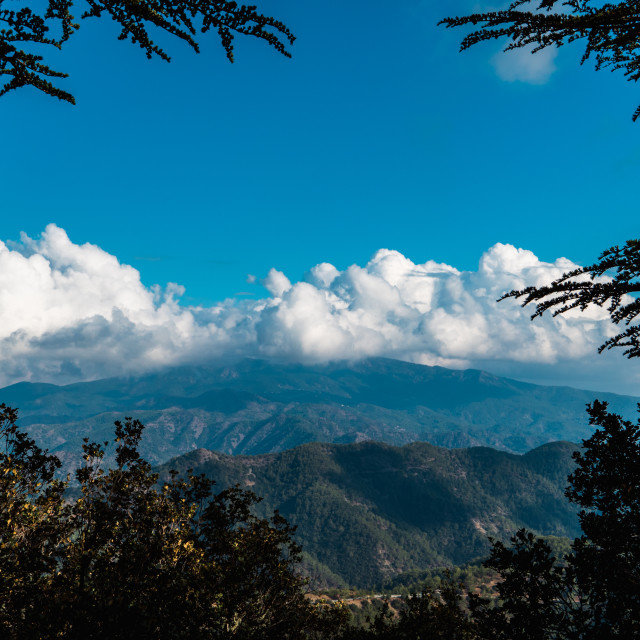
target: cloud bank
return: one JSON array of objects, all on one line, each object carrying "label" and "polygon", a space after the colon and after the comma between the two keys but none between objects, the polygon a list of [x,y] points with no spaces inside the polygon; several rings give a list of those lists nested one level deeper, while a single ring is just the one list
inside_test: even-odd
[{"label": "cloud bank", "polygon": [[[23,380],[61,383],[149,371],[159,367],[249,356],[309,363],[383,355],[425,364],[453,367],[478,367],[534,380],[560,371],[562,379],[579,385],[585,361],[600,361],[594,350],[614,332],[603,310],[529,321],[530,312],[509,299],[497,305],[496,300],[505,290],[546,283],[577,266],[563,257],[550,264],[540,261],[532,252],[504,244],[496,244],[483,254],[476,271],[458,271],[454,266],[428,261],[417,265],[397,251],[380,249],[365,266],[352,265],[342,272],[326,262],[312,267],[301,282],[291,282],[285,274],[273,268],[261,282],[270,294],[261,300],[229,299],[206,308],[178,304],[184,289],[178,285],[144,287],[138,271],[97,246],[74,244],[62,228],[50,224],[38,240],[23,236],[19,244],[0,243],[0,386]],[[605,388],[605,381],[581,384]]]}]

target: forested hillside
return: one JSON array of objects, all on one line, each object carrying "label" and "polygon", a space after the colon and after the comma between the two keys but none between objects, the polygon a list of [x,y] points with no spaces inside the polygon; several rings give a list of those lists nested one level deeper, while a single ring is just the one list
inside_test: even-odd
[{"label": "forested hillside", "polygon": [[563,497],[567,478],[574,465],[571,455],[578,447],[565,441],[545,445],[521,456],[484,447],[450,450],[425,443],[415,443],[400,447],[368,442],[348,445],[308,444],[281,453],[256,456],[230,456],[201,449],[173,460],[159,468],[164,478],[170,468],[183,472],[204,473],[222,488],[240,483],[264,498],[257,511],[264,516],[276,509],[297,527],[296,538],[304,548],[306,568],[318,585],[365,587],[375,585],[403,572],[437,566],[459,564],[489,552],[488,534],[504,540],[523,525],[544,535],[575,536],[579,532],[576,512]]}]

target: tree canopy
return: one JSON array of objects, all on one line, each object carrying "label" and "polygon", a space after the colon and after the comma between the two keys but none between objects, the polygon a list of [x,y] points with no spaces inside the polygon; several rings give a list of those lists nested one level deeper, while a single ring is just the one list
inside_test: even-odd
[{"label": "tree canopy", "polygon": [[[259,38],[285,56],[290,57],[287,46],[293,44],[295,38],[285,24],[274,18],[259,13],[256,6],[238,5],[235,1],[219,0],[180,0],[169,2],[158,0],[86,0],[80,19],[99,18],[106,14],[117,23],[120,29],[119,40],[128,40],[142,48],[148,58],[157,56],[169,62],[169,54],[153,40],[150,29],[166,33],[183,41],[198,53],[200,49],[198,35],[213,30],[217,33],[228,59],[234,61],[234,36],[243,35]],[[51,48],[60,49],[80,27],[71,12],[76,8],[73,0],[49,0],[16,11],[9,7],[11,0],[0,0],[0,75],[5,82],[0,87],[0,96],[20,87],[32,86],[47,94],[75,104],[75,99],[70,93],[53,84],[49,78],[65,78],[68,74],[52,69],[39,52]]]},{"label": "tree canopy", "polygon": [[[596,69],[622,70],[628,80],[638,81],[640,77],[640,13],[637,0],[603,3],[590,0],[537,0],[531,11],[532,0],[513,0],[507,9],[496,11],[488,11],[460,17],[445,18],[440,23],[449,27],[468,26],[481,27],[468,34],[462,41],[460,50],[465,50],[481,42],[493,40],[510,40],[504,51],[531,46],[533,53],[550,46],[558,47],[579,40],[586,41],[581,63],[591,58],[595,59]],[[634,122],[640,115],[640,105],[633,114]]]},{"label": "tree canopy", "polygon": [[627,240],[623,247],[615,246],[603,252],[596,263],[567,272],[550,284],[538,287],[531,286],[521,290],[514,290],[505,294],[500,300],[511,297],[518,299],[523,298],[522,306],[535,304],[536,309],[531,319],[542,316],[548,310],[555,316],[565,313],[573,309],[585,310],[592,305],[606,309],[615,325],[624,325],[626,329],[606,341],[599,348],[599,352],[616,347],[625,348],[624,354],[630,358],[640,356],[640,326],[633,324],[640,314],[640,299],[634,295],[640,292],[640,240]]},{"label": "tree canopy", "polygon": [[331,637],[347,615],[340,608],[313,604],[306,596],[306,581],[296,572],[301,550],[292,538],[293,529],[277,512],[269,520],[256,517],[252,512],[258,497],[235,486],[213,494],[213,482],[201,476],[179,477],[175,474],[158,486],[158,477],[137,451],[143,425],[132,419],[116,423],[116,465],[109,470],[103,468],[105,445],[84,442],[84,464],[76,472],[77,486],[53,477],[60,464],[56,457],[42,450],[17,427],[17,411],[0,404],[0,546],[0,637],[10,639],[63,638],[124,640],[232,638],[288,639]]},{"label": "tree canopy", "polygon": [[471,608],[481,638],[524,640],[637,638],[640,633],[640,544],[638,534],[640,527],[640,420],[634,423],[608,411],[606,403],[596,401],[588,407],[591,424],[597,427],[593,435],[583,442],[583,450],[574,454],[578,467],[569,477],[567,497],[582,508],[579,517],[584,534],[573,542],[571,550],[565,557],[556,557],[544,541],[523,529],[511,538],[511,547],[496,541],[486,565],[498,571],[503,579],[498,584],[499,599],[497,604],[477,598],[471,600]]}]

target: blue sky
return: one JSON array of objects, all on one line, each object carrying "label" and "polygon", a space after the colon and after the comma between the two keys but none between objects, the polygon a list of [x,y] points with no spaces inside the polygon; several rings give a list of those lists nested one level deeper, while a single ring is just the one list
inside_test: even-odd
[{"label": "blue sky", "polygon": [[[556,57],[516,59],[496,57],[501,46],[490,44],[460,55],[458,45],[465,32],[435,26],[440,17],[473,11],[476,2],[452,0],[446,4],[407,0],[390,5],[380,0],[262,2],[260,9],[283,20],[297,36],[289,61],[258,42],[237,40],[235,65],[229,64],[213,33],[204,38],[200,56],[177,41],[164,40],[173,62],[148,61],[139,48],[116,40],[117,30],[105,20],[87,22],[62,52],[52,54],[51,63],[71,75],[62,85],[77,97],[75,107],[25,88],[0,99],[4,120],[1,161],[0,240],[19,241],[21,231],[37,240],[50,222],[64,230],[74,245],[92,244],[139,271],[143,286],[182,284],[181,306],[211,308],[226,298],[260,300],[274,293],[260,284],[273,267],[295,283],[317,264],[330,263],[342,272],[353,264],[364,267],[380,248],[394,250],[416,265],[431,260],[474,272],[483,254],[498,242],[529,250],[547,264],[563,256],[580,265],[594,260],[602,249],[636,235],[637,172],[640,166],[640,125],[630,122],[640,94],[621,74],[596,73],[591,63],[579,67],[580,46],[562,48]],[[5,378],[44,376],[43,372],[12,373]]]}]

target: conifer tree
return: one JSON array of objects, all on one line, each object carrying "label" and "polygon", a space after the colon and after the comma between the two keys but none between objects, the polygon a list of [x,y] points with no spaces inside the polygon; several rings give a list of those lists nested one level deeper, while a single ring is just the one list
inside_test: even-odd
[{"label": "conifer tree", "polygon": [[569,486],[566,492],[567,497],[582,508],[579,515],[583,535],[574,542],[570,566],[591,615],[589,621],[590,637],[598,640],[612,637],[627,638],[640,638],[640,420],[633,422],[607,410],[607,403],[596,401],[588,407],[591,424],[597,427],[593,435],[584,442],[583,450],[574,453],[578,468],[569,476]]}]

